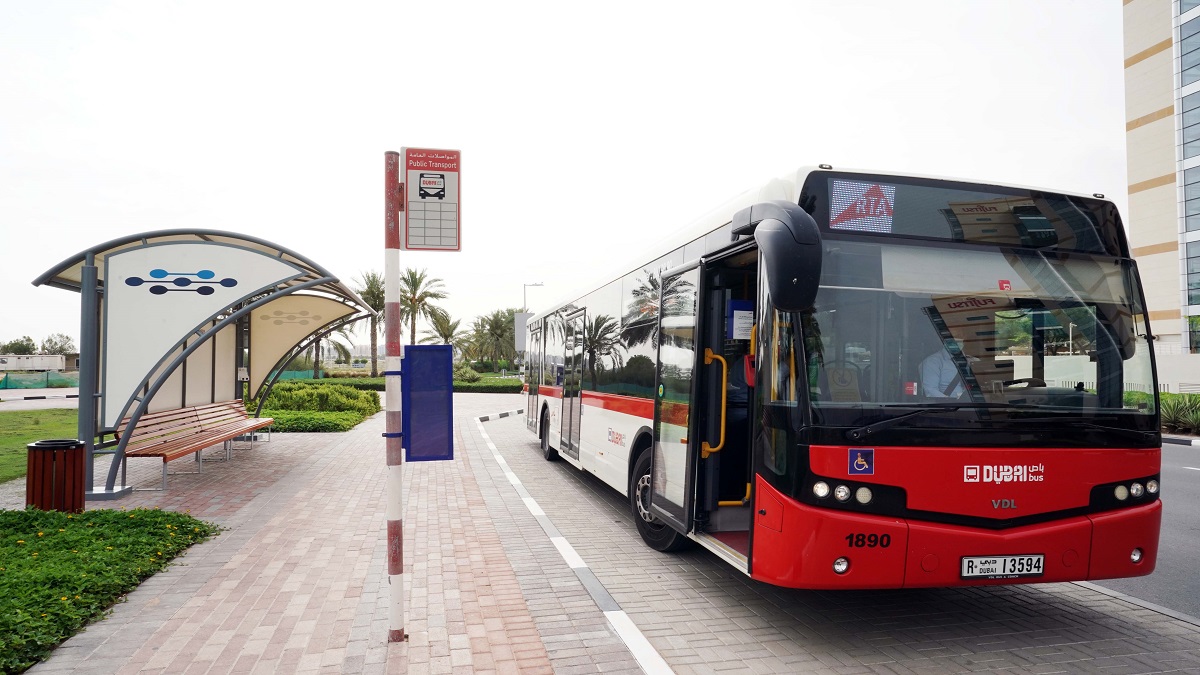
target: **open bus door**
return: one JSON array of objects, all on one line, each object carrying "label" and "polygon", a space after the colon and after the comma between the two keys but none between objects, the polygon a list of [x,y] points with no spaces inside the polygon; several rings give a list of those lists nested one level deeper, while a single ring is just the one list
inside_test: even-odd
[{"label": "open bus door", "polygon": [[660,276],[659,303],[658,350],[653,435],[653,454],[651,462],[650,513],[680,533],[687,533],[691,528],[693,515],[694,479],[699,446],[697,437],[701,432],[692,411],[699,340],[699,311],[698,292],[700,287],[701,267],[694,266],[680,271],[671,271]]},{"label": "open bus door", "polygon": [[527,387],[526,425],[528,429],[537,433],[537,426],[540,420],[539,395],[539,390],[542,380],[542,332],[540,328],[536,328],[530,331],[525,359],[525,380]]}]

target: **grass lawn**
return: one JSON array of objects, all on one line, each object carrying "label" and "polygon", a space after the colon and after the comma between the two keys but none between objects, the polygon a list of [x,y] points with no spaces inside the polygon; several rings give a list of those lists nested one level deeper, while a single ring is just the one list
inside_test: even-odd
[{"label": "grass lawn", "polygon": [[0,673],[19,673],[46,657],[54,647],[108,612],[109,608],[146,578],[168,566],[171,560],[192,545],[216,535],[219,527],[180,513],[147,509],[121,510],[97,510],[76,514],[28,509],[20,511],[0,510]]},{"label": "grass lawn", "polygon": [[0,483],[24,476],[26,472],[27,456],[26,444],[40,440],[76,438],[77,432],[77,409],[49,409],[0,412]]}]

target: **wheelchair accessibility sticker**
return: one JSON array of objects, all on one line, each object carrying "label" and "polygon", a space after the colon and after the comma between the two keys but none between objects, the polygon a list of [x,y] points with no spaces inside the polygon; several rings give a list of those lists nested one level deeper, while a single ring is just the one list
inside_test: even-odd
[{"label": "wheelchair accessibility sticker", "polygon": [[849,458],[848,475],[873,475],[874,472],[873,449],[863,448],[849,448]]}]

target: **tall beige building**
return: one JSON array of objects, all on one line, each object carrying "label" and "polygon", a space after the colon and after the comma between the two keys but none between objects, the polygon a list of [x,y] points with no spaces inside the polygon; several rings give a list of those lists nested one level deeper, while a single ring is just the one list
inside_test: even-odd
[{"label": "tall beige building", "polygon": [[1200,0],[1123,0],[1129,207],[1129,239],[1144,282],[1152,330],[1159,337],[1155,345],[1160,365],[1160,379],[1174,392],[1200,382],[1200,359],[1186,358],[1187,354],[1200,354]]}]

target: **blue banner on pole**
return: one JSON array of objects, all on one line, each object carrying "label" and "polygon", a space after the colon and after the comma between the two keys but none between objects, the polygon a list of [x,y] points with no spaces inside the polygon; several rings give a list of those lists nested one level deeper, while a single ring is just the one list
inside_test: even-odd
[{"label": "blue banner on pole", "polygon": [[401,396],[402,404],[403,446],[405,450],[405,461],[453,460],[453,416],[452,397],[453,351],[450,345],[406,345],[402,368]]}]

